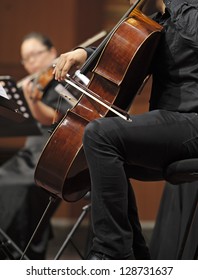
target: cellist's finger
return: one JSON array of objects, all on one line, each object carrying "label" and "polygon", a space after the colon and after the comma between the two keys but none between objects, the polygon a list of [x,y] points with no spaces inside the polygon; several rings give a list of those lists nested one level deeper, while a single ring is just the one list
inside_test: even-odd
[{"label": "cellist's finger", "polygon": [[55,74],[55,79],[57,80],[61,80],[63,76],[62,73],[62,69],[63,69],[65,65],[67,60],[67,56],[66,54],[62,54],[57,61],[57,65],[56,63],[55,67],[53,71],[54,76]]},{"label": "cellist's finger", "polygon": [[74,64],[70,62],[72,61],[66,60],[63,66],[62,65],[62,69],[61,66],[58,73],[59,79],[59,80],[63,80],[67,77],[66,76],[72,67],[73,65]]}]

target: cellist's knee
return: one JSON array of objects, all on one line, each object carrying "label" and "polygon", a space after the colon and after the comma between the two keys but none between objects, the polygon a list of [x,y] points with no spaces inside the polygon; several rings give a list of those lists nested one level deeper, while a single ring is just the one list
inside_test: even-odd
[{"label": "cellist's knee", "polygon": [[85,146],[90,144],[90,142],[91,142],[98,137],[98,130],[99,126],[97,121],[95,120],[90,122],[86,125],[84,132],[83,139],[83,145]]},{"label": "cellist's knee", "polygon": [[97,146],[95,145],[100,145],[100,144],[104,143],[106,137],[105,136],[105,129],[104,131],[105,124],[103,124],[103,120],[106,120],[104,119],[98,119],[91,121],[85,128],[83,138],[83,142],[84,148],[85,148],[92,145]]}]

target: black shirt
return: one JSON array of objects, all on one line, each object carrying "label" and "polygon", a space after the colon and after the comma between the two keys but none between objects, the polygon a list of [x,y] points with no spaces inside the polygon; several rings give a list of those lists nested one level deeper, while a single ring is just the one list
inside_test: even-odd
[{"label": "black shirt", "polygon": [[198,112],[198,0],[188,0],[184,1],[180,0],[165,0],[166,8],[166,12],[162,15],[158,14],[155,19],[159,23],[164,26],[164,32],[162,36],[154,58],[153,67],[153,84],[150,102],[150,110],[157,109],[163,109],[182,112]]}]

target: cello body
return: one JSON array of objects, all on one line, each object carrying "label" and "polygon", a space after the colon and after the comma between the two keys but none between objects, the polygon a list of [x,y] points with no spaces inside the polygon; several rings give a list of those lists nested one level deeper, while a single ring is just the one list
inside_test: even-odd
[{"label": "cello body", "polygon": [[[104,48],[92,72],[92,76],[89,84],[87,88],[100,96],[104,100],[124,110],[128,109],[136,95],[144,80],[148,75],[152,59],[160,38],[162,27],[154,21],[143,14],[135,8],[130,15],[125,19],[113,33]],[[57,196],[67,201],[76,201],[83,197],[90,189],[91,184],[90,179],[89,172],[83,150],[82,141],[85,126],[91,121],[97,118],[113,116],[107,108],[86,96],[82,95],[77,104],[70,110],[66,114],[53,132],[45,146],[38,162],[35,172],[35,181],[37,185],[42,187]]]}]

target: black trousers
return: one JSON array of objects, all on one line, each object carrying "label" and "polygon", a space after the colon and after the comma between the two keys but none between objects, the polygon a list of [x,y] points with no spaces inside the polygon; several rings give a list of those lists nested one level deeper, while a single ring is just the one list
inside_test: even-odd
[{"label": "black trousers", "polygon": [[[128,178],[133,178],[146,181],[163,180],[163,172],[167,165],[172,162],[181,159],[194,157],[198,157],[198,115],[195,113],[181,113],[162,110],[155,110],[144,114],[131,116],[132,122],[126,121],[118,117],[104,118],[98,119],[91,122],[86,127],[83,139],[84,148],[91,176],[92,222],[94,234],[93,246],[93,250],[102,252],[115,258],[124,258],[131,254],[131,251],[134,246],[133,229],[132,224],[137,222],[137,216],[133,215],[134,211],[130,211],[131,207],[136,208],[134,197],[129,192]],[[132,223],[131,219],[135,219]]]}]

